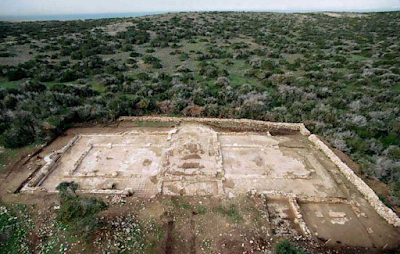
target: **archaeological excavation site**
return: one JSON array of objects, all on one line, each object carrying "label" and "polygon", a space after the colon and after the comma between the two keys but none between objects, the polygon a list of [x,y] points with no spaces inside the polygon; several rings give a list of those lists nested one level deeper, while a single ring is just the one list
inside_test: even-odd
[{"label": "archaeological excavation site", "polygon": [[120,196],[150,200],[162,198],[185,197],[200,200],[210,197],[224,200],[237,199],[246,195],[256,197],[259,207],[265,215],[262,224],[268,235],[285,234],[297,235],[309,241],[321,242],[329,246],[349,246],[388,249],[398,247],[400,237],[400,219],[392,210],[383,204],[373,190],[344,163],[325,142],[308,131],[302,124],[277,123],[249,120],[234,120],[199,118],[147,117],[121,117],[113,126],[71,129],[47,148],[43,156],[31,156],[32,171],[18,189],[19,193],[29,197],[57,192],[56,187],[62,182],[76,182],[79,186],[78,193],[101,196]]}]

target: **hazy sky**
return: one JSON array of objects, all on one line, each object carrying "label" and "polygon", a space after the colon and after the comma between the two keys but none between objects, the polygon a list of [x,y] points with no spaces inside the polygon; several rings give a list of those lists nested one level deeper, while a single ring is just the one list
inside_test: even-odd
[{"label": "hazy sky", "polygon": [[297,11],[306,10],[329,10],[336,11],[341,10],[345,11],[358,10],[400,10],[400,0],[144,0],[44,0],[0,0],[0,15],[18,15],[59,14],[106,13],[147,12],[166,11],[189,11],[212,10],[273,10],[288,11],[293,10]]}]

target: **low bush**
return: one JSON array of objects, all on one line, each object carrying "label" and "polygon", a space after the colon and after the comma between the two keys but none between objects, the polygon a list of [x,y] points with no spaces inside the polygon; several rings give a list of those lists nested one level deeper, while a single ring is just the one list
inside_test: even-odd
[{"label": "low bush", "polygon": [[284,241],[278,242],[275,246],[275,253],[278,254],[305,254],[307,253],[302,250],[297,248],[291,243],[287,240],[282,240]]},{"label": "low bush", "polygon": [[84,240],[89,241],[93,235],[94,231],[101,225],[96,215],[100,212],[107,209],[107,205],[101,199],[80,197],[76,193],[78,186],[75,182],[63,182],[58,185],[56,189],[59,191],[60,207],[56,218],[62,225],[67,226],[70,232],[83,238]]}]

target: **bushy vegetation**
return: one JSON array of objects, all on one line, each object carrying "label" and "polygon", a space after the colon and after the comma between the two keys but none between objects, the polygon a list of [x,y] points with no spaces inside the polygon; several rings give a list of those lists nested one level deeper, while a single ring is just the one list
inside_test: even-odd
[{"label": "bushy vegetation", "polygon": [[56,189],[59,191],[60,207],[56,220],[65,226],[67,226],[70,232],[78,236],[82,239],[88,241],[93,237],[93,233],[100,225],[96,215],[100,212],[107,209],[107,205],[102,200],[94,198],[86,198],[78,196],[75,192],[79,186],[75,183],[71,182],[63,182],[58,185]]},{"label": "bushy vegetation", "polygon": [[138,18],[93,20],[87,21],[0,23],[0,49],[1,55],[0,76],[0,142],[7,147],[13,148],[51,139],[73,124],[100,121],[110,121],[122,115],[160,114],[233,118],[247,118],[274,121],[303,122],[315,133],[322,135],[333,145],[358,162],[365,176],[383,181],[389,186],[392,195],[386,201],[400,206],[400,35],[400,12],[358,14],[344,14],[339,18],[321,14],[223,13],[184,13]]},{"label": "bushy vegetation", "polygon": [[292,243],[287,240],[285,240],[278,242],[275,246],[275,253],[278,254],[307,254],[303,250],[296,248]]}]

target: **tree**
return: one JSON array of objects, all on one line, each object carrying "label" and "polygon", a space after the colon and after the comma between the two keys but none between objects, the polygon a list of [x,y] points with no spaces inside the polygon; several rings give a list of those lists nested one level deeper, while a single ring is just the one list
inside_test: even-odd
[{"label": "tree", "polygon": [[16,148],[25,146],[35,142],[37,133],[35,129],[35,122],[32,115],[28,112],[24,111],[20,111],[15,114],[12,118],[12,123],[8,129],[3,133],[5,145],[5,147],[10,148]]},{"label": "tree", "polygon": [[15,81],[20,80],[27,77],[27,73],[23,69],[19,68],[10,70],[6,73],[6,77],[7,77],[9,81]]}]

